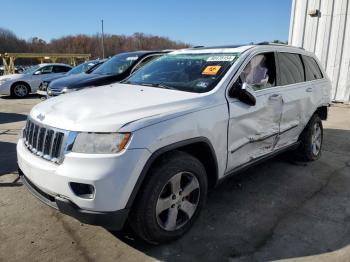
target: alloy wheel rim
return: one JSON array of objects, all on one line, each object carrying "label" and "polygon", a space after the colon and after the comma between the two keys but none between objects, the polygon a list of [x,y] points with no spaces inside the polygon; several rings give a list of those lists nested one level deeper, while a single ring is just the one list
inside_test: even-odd
[{"label": "alloy wheel rim", "polygon": [[320,153],[322,141],[322,135],[321,128],[319,123],[316,123],[313,128],[312,137],[312,144],[311,142],[312,149],[312,153],[316,156]]},{"label": "alloy wheel rim", "polygon": [[200,189],[199,182],[195,175],[189,172],[179,172],[171,178],[169,180],[163,188],[158,198],[156,206],[156,216],[158,225],[163,229],[167,231],[172,231],[180,229],[190,221],[197,209],[200,197]]},{"label": "alloy wheel rim", "polygon": [[28,91],[27,92],[27,87],[23,85],[18,85],[14,88],[14,92],[16,96],[21,97],[22,97],[26,96]]}]

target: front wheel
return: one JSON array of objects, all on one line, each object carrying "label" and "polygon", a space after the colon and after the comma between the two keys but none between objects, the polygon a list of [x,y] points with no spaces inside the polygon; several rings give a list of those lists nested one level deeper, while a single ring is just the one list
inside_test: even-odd
[{"label": "front wheel", "polygon": [[207,178],[205,169],[199,160],[192,156],[183,152],[176,151],[167,154],[159,159],[148,175],[146,183],[142,188],[130,215],[130,224],[136,234],[146,241],[153,244],[168,242],[176,239],[183,235],[192,225],[204,205],[207,193]]},{"label": "front wheel", "polygon": [[28,96],[29,92],[29,86],[23,83],[18,83],[14,85],[11,90],[11,95],[16,98],[23,98],[27,96]]},{"label": "front wheel", "polygon": [[306,161],[314,161],[318,159],[321,155],[321,151],[323,142],[323,127],[322,122],[320,118],[316,113],[310,120],[308,124],[302,134],[300,140],[301,144],[298,152],[302,159]]}]

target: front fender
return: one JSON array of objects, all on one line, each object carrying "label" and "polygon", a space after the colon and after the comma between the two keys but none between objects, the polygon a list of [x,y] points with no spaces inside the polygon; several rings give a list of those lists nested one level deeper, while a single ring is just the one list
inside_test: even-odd
[{"label": "front fender", "polygon": [[203,137],[210,141],[218,163],[218,174],[219,178],[225,174],[227,157],[227,134],[228,114],[227,103],[183,115],[142,128],[133,132],[132,140],[129,145],[129,149],[140,148],[146,148],[152,153],[153,153],[160,149],[173,144],[199,137]]}]

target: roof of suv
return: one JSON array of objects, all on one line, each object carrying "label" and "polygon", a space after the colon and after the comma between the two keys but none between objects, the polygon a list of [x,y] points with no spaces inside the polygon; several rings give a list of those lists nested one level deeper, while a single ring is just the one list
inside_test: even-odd
[{"label": "roof of suv", "polygon": [[213,53],[241,53],[253,48],[271,48],[271,50],[283,50],[281,49],[297,51],[298,53],[305,54],[310,54],[302,48],[283,44],[272,43],[268,43],[264,42],[263,43],[248,45],[229,45],[221,46],[203,47],[203,46],[184,49],[178,50],[172,53],[208,53],[208,52]]}]

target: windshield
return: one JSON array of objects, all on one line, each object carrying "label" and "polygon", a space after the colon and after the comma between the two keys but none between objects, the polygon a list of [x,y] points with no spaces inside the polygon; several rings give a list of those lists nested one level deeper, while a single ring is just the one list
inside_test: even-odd
[{"label": "windshield", "polygon": [[33,66],[24,71],[23,74],[32,74],[40,68],[40,66],[38,65],[34,66]]},{"label": "windshield", "polygon": [[113,57],[104,63],[92,72],[95,74],[110,75],[115,75],[120,74],[124,72],[139,58],[137,55],[129,54],[120,54]]},{"label": "windshield", "polygon": [[97,62],[85,62],[87,63],[83,63],[75,67],[68,72],[67,75],[71,75],[76,74],[83,73],[87,71],[91,68],[97,64]]},{"label": "windshield", "polygon": [[209,53],[207,54],[169,54],[149,63],[137,71],[127,79],[124,83],[128,84],[143,85],[177,90],[200,93],[207,92],[213,89],[237,58],[239,54],[237,53]]}]

